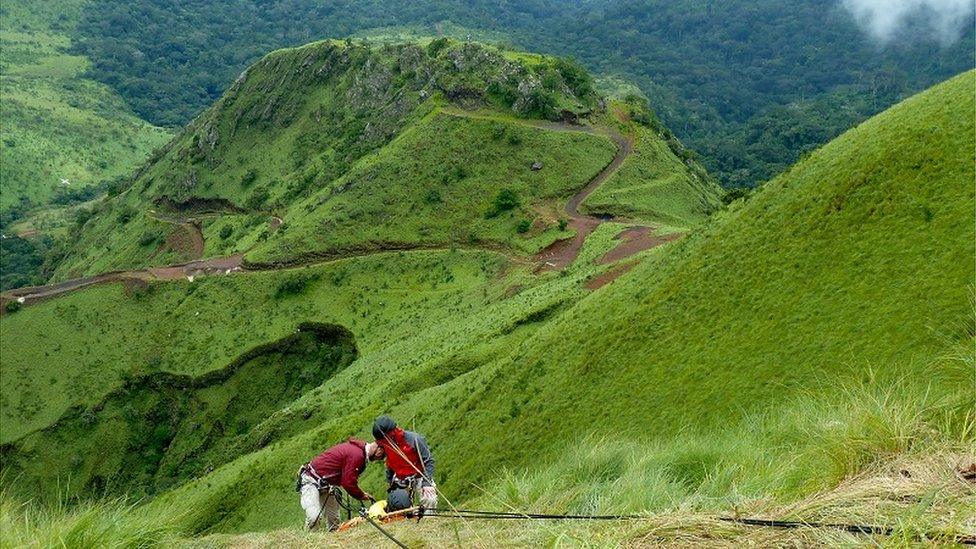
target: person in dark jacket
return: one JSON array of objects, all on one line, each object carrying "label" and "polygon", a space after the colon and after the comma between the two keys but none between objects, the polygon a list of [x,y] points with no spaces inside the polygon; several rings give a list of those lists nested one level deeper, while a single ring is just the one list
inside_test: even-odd
[{"label": "person in dark jacket", "polygon": [[299,471],[298,490],[300,494],[300,503],[306,514],[306,528],[315,529],[324,510],[329,531],[339,527],[339,486],[352,497],[360,501],[375,500],[372,496],[361,489],[358,484],[359,477],[365,469],[368,462],[380,460],[384,458],[384,449],[375,442],[368,443],[351,437],[346,442],[333,446],[301,467]]},{"label": "person in dark jacket", "polygon": [[419,494],[420,505],[427,509],[436,509],[438,500],[436,485],[434,481],[435,461],[425,438],[420,434],[400,428],[393,419],[386,415],[382,415],[374,423],[372,431],[377,443],[384,451],[387,469],[386,474],[390,491],[399,488],[408,490],[412,500],[414,494]]}]

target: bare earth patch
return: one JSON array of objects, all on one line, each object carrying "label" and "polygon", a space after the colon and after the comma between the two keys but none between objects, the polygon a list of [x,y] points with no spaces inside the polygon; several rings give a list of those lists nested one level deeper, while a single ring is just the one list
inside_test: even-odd
[{"label": "bare earth patch", "polygon": [[659,236],[654,234],[655,228],[644,226],[636,226],[625,229],[614,237],[622,242],[598,260],[598,264],[607,264],[616,262],[629,257],[644,250],[650,249],[682,237],[682,233],[675,233]]}]

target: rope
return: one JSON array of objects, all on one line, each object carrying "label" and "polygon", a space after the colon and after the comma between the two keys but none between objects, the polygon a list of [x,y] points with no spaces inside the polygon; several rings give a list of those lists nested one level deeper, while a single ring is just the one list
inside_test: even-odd
[{"label": "rope", "polygon": [[408,546],[398,540],[392,535],[384,529],[367,514],[365,508],[360,508],[360,514],[366,521],[377,529],[386,537],[399,547],[402,549],[408,549]]},{"label": "rope", "polygon": [[[440,511],[436,510],[425,510],[424,517],[483,519],[489,520],[522,519],[561,520],[642,520],[650,517],[638,515],[586,515],[523,513],[471,510]],[[854,534],[892,536],[895,532],[894,528],[885,526],[839,523],[827,523],[751,518],[717,517],[721,521],[737,523],[742,525],[793,529],[794,528],[822,528],[837,529]],[[937,533],[932,532],[915,534],[915,539],[942,539],[965,545],[976,545],[976,536],[961,534]]]},{"label": "rope", "polygon": [[648,518],[646,516],[634,515],[582,515],[505,512],[466,510],[456,510],[452,512],[445,510],[438,510],[425,510],[424,516],[454,517],[463,515],[468,518],[483,518],[502,519],[506,518],[517,519],[547,519],[570,520],[635,520]]},{"label": "rope", "polygon": [[[719,520],[752,526],[756,526],[791,529],[798,528],[832,528],[856,534],[889,536],[895,533],[895,528],[884,526],[838,523],[829,523],[794,521],[769,519],[725,517],[719,517]],[[914,534],[916,539],[946,539],[963,545],[976,545],[976,536],[961,534],[935,533],[934,532]]]}]

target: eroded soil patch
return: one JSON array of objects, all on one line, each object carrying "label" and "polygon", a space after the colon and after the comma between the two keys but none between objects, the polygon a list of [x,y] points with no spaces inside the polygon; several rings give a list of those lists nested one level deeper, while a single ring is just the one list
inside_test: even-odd
[{"label": "eroded soil patch", "polygon": [[[559,270],[566,268],[578,257],[587,236],[594,231],[599,224],[610,219],[580,214],[578,210],[581,203],[613,173],[622,165],[625,160],[633,151],[634,142],[632,137],[613,132],[609,135],[617,146],[617,152],[609,164],[602,170],[581,190],[568,201],[565,210],[570,219],[568,225],[576,234],[571,238],[555,242],[540,252],[536,257],[537,266],[536,272]],[[577,131],[594,131],[590,129]]]},{"label": "eroded soil patch", "polygon": [[632,262],[620,265],[619,265],[609,269],[603,273],[595,277],[586,283],[585,288],[592,290],[596,290],[608,284],[621,276],[633,268],[636,264],[636,262]]},{"label": "eroded soil patch", "polygon": [[634,255],[639,252],[653,248],[682,237],[682,233],[674,233],[663,235],[655,235],[655,228],[644,226],[634,226],[623,230],[613,238],[621,241],[616,247],[608,252],[597,261],[600,264],[607,264],[616,262]]}]

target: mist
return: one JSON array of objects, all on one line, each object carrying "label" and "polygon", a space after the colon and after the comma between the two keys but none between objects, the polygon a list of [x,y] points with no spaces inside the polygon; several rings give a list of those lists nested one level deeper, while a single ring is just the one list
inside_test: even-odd
[{"label": "mist", "polygon": [[934,40],[946,45],[951,44],[959,38],[965,26],[972,23],[974,8],[974,0],[841,0],[842,5],[850,12],[861,27],[876,40],[883,44],[905,40]]}]

